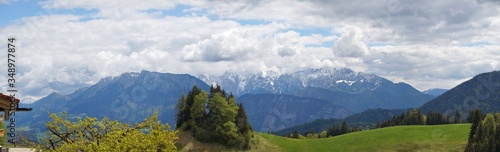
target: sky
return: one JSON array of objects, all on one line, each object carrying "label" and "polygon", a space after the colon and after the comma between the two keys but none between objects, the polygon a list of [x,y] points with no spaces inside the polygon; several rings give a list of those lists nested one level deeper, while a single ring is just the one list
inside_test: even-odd
[{"label": "sky", "polygon": [[[500,0],[352,0],[348,1],[322,0],[299,1],[293,0],[160,0],[128,0],[114,1],[90,0],[86,1],[58,0],[33,1],[29,0],[0,0],[0,37],[4,40],[0,47],[7,50],[7,37],[16,37],[16,83],[22,102],[32,102],[53,92],[68,94],[81,87],[91,85],[108,76],[117,76],[125,72],[138,72],[145,70],[168,73],[220,75],[228,70],[242,74],[256,73],[271,70],[282,74],[310,68],[350,68],[356,71],[375,74],[395,82],[405,82],[422,91],[431,88],[451,88],[478,74],[500,69]],[[0,67],[2,75],[0,84],[3,92],[7,91],[7,63]],[[7,60],[6,50],[0,60]]]}]

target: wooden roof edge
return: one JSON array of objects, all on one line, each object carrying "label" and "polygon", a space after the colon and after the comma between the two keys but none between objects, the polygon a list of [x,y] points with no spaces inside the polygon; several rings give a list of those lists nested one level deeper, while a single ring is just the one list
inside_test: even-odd
[{"label": "wooden roof edge", "polygon": [[[11,100],[11,97],[8,95],[6,95],[2,93],[0,93],[0,97],[8,100]],[[13,100],[18,103],[20,102],[20,99],[16,98]]]}]

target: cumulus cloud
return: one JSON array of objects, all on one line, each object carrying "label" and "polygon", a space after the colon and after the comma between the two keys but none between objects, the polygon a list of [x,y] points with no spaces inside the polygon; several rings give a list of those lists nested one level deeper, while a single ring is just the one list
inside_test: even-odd
[{"label": "cumulus cloud", "polygon": [[407,82],[422,90],[430,88],[430,86],[440,86],[446,88],[452,88],[460,82],[480,73],[493,71],[499,69],[500,53],[495,53],[500,47],[492,45],[480,47],[481,49],[474,47],[454,47],[444,46],[422,45],[412,45],[410,46],[388,46],[372,47],[370,56],[364,57],[363,62],[366,67],[366,71],[387,77],[393,80]]},{"label": "cumulus cloud", "polygon": [[358,30],[351,30],[348,32],[342,33],[342,36],[338,39],[336,41],[333,47],[334,54],[338,57],[363,57],[369,54],[369,48],[368,48],[363,40],[363,36],[361,32]]},{"label": "cumulus cloud", "polygon": [[278,48],[278,53],[281,57],[292,56],[296,54],[296,50],[287,46],[283,46]]},{"label": "cumulus cloud", "polygon": [[195,44],[188,45],[183,48],[184,54],[184,60],[189,61],[207,61],[211,62],[226,61],[240,60],[244,59],[248,57],[248,55],[257,54],[258,48],[261,44],[258,43],[258,38],[253,37],[250,33],[238,30],[239,29],[232,29],[221,33],[213,34],[210,38],[206,39],[200,41]]},{"label": "cumulus cloud", "polygon": [[[66,0],[50,0],[39,3],[46,13],[26,17],[13,21],[11,25],[0,27],[0,35],[13,35],[18,37],[20,49],[18,60],[18,85],[23,88],[20,94],[28,99],[36,99],[53,92],[68,93],[81,86],[88,86],[107,76],[116,76],[124,72],[147,70],[163,72],[198,74],[202,73],[218,75],[229,69],[241,73],[254,73],[259,71],[272,70],[280,72],[290,72],[307,68],[332,67],[346,67],[379,75],[395,81],[402,81],[410,83],[420,89],[438,88],[449,88],[479,73],[499,69],[500,19],[500,8],[494,0],[424,1],[393,0],[368,2],[364,1],[264,1],[150,1],[146,2],[131,0],[117,2],[93,0],[82,2]],[[93,10],[88,14],[74,14],[58,10],[74,10],[76,9]],[[309,32],[305,29],[331,29],[331,33],[318,31]],[[174,11],[184,13],[176,16],[164,12]],[[6,60],[4,55],[0,60]],[[5,82],[0,82],[5,87]]]}]

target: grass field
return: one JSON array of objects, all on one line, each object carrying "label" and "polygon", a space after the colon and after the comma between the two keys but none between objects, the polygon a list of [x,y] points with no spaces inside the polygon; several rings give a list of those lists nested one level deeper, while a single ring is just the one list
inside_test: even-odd
[{"label": "grass field", "polygon": [[280,151],[292,152],[315,151],[368,151],[372,152],[377,151],[457,151],[463,151],[466,145],[470,126],[470,124],[452,124],[450,125],[420,126],[400,126],[356,132],[330,138],[318,139],[292,139],[283,137],[260,133],[257,135],[263,137],[262,141],[270,143],[279,147]]}]

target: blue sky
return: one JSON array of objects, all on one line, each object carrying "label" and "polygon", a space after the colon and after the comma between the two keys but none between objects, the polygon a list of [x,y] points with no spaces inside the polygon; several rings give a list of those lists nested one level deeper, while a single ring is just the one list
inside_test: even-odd
[{"label": "blue sky", "polygon": [[33,16],[38,12],[43,12],[43,9],[38,5],[36,1],[18,1],[16,2],[12,2],[5,4],[1,4],[0,2],[0,14],[2,14],[0,17],[0,27],[3,27],[13,23],[19,19],[25,17]]},{"label": "blue sky", "polygon": [[53,92],[67,94],[80,87],[92,85],[104,77],[145,70],[173,73],[204,74],[220,75],[228,70],[244,74],[270,70],[280,73],[292,72],[309,68],[347,68],[379,75],[395,82],[406,82],[420,90],[435,88],[450,88],[480,73],[500,69],[500,30],[500,4],[492,0],[433,1],[429,0],[416,1],[396,0],[372,1],[267,1],[262,0],[224,1],[174,1],[154,0],[144,1],[134,0],[112,1],[93,0],[83,1],[59,0],[30,1],[24,0],[0,0],[0,35],[17,36],[19,45],[19,86],[23,88],[20,94],[27,101],[38,99]]}]

